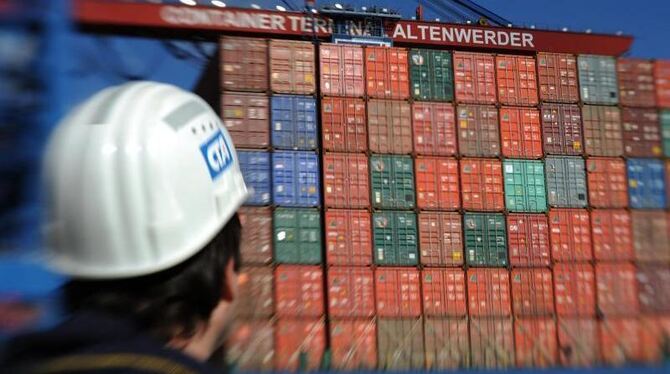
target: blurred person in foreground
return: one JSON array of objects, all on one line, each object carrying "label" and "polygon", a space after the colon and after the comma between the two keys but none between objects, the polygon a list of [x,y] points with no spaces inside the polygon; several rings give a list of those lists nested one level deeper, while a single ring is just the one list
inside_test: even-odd
[{"label": "blurred person in foreground", "polygon": [[169,85],[150,82],[134,82],[103,90],[72,111],[56,128],[47,147],[44,169],[46,211],[45,243],[51,267],[72,278],[64,287],[64,304],[71,314],[69,319],[52,330],[18,337],[9,346],[8,361],[2,365],[14,372],[77,373],[202,373],[215,372],[205,362],[221,344],[230,305],[235,297],[240,256],[241,224],[236,212],[249,195],[231,139],[215,112],[200,97]]}]

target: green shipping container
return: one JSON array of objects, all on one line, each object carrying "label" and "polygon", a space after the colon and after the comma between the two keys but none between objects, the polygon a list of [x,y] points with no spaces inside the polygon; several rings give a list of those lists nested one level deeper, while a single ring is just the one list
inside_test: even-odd
[{"label": "green shipping container", "polygon": [[466,261],[468,265],[473,266],[505,267],[508,263],[505,219],[503,214],[464,213],[464,235],[465,241]]},{"label": "green shipping container", "polygon": [[665,157],[670,157],[670,110],[662,110],[660,114],[660,119],[662,135],[663,147]]},{"label": "green shipping container", "polygon": [[452,58],[450,53],[446,51],[423,49],[412,49],[410,52],[410,75],[413,98],[417,100],[432,101],[453,101],[454,93],[454,81],[452,65]]},{"label": "green shipping container", "polygon": [[277,208],[274,213],[273,219],[274,223],[274,258],[276,263],[285,264],[320,264],[322,261],[321,238],[321,222],[320,211],[313,209],[303,209]]},{"label": "green shipping container", "polygon": [[382,212],[377,212],[373,214],[373,228],[374,248],[375,264],[380,265],[401,266],[418,265],[417,232],[416,214],[408,212],[384,211]]},{"label": "green shipping container", "polygon": [[545,183],[544,166],[542,161],[510,160],[503,161],[504,177],[504,182],[506,205],[507,211],[518,212],[545,212],[547,209],[547,203]]},{"label": "green shipping container", "polygon": [[370,161],[370,166],[372,190],[372,206],[376,208],[391,209],[413,209],[415,205],[414,175],[412,158],[408,156],[371,156]]}]

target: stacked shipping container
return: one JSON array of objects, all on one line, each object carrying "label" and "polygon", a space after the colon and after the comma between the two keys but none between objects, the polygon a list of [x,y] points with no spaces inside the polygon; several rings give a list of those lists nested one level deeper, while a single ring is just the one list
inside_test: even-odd
[{"label": "stacked shipping container", "polygon": [[[657,113],[654,106],[668,106],[669,69],[665,64],[605,57],[540,53],[534,57],[434,50],[320,44],[316,54],[311,43],[223,37],[222,42],[222,115],[237,144],[246,180],[257,192],[240,214],[246,229],[243,250],[245,295],[253,296],[239,307],[250,312],[233,335],[231,355],[240,367],[251,369],[308,369],[326,365],[339,369],[421,369],[569,366],[659,359],[664,330],[651,335],[643,326],[665,326],[659,316],[670,313],[670,296],[663,286],[670,279],[670,219],[666,209],[670,162],[653,159],[670,153],[670,112]],[[250,80],[240,79],[238,60],[250,65]],[[244,347],[262,350],[263,356],[244,354]],[[617,328],[632,334],[629,340],[616,334]],[[249,92],[231,94],[230,88]]]}]

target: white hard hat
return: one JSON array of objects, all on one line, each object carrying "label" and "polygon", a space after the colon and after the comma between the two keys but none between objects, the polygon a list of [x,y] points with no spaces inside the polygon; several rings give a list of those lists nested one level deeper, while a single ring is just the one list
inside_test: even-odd
[{"label": "white hard hat", "polygon": [[62,273],[80,278],[109,279],[146,275],[170,268],[193,256],[220,231],[249,195],[231,138],[215,112],[199,96],[170,85],[152,82],[133,82],[103,90],[79,106],[57,126],[48,144],[44,166],[44,178],[47,209],[45,236],[50,265]]}]

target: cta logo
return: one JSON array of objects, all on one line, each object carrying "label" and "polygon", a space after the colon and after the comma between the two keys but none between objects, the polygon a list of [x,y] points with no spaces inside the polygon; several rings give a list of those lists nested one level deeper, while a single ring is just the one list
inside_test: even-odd
[{"label": "cta logo", "polygon": [[222,132],[217,131],[215,135],[206,142],[202,144],[200,148],[209,170],[212,180],[215,179],[233,163],[233,156],[229,146]]}]

